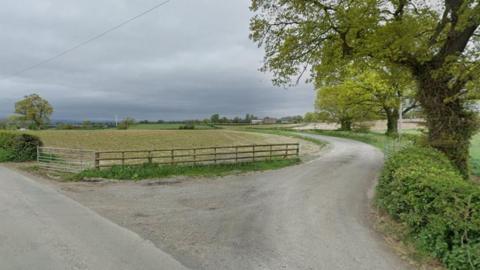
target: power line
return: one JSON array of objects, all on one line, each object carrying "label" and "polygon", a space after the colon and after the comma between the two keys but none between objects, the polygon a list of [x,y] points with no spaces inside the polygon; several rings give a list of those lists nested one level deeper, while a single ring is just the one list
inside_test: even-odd
[{"label": "power line", "polygon": [[1,79],[0,80],[4,80],[9,78],[14,77],[48,63],[65,55],[96,40],[114,31],[135,20],[157,9],[171,1],[172,0],[167,0],[154,6],[140,13],[135,16],[128,19],[115,26],[108,29],[101,33],[94,36],[71,47],[47,59],[41,61],[30,66],[20,70],[8,76]]}]

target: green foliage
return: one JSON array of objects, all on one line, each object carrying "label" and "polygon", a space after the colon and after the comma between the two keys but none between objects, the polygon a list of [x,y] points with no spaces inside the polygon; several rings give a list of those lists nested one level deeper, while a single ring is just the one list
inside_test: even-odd
[{"label": "green foliage", "polygon": [[0,162],[7,162],[11,160],[14,155],[15,154],[11,151],[1,148],[0,149]]},{"label": "green foliage", "polygon": [[138,180],[145,179],[162,178],[179,175],[194,176],[220,176],[235,172],[259,171],[276,169],[291,165],[297,164],[300,161],[297,159],[287,159],[283,160],[279,160],[256,162],[250,162],[235,164],[200,165],[193,166],[171,165],[146,164],[135,166],[116,166],[108,169],[96,170],[88,170],[74,176],[73,175],[73,180],[82,180],[92,178],[119,179],[122,180]]},{"label": "green foliage", "polygon": [[409,229],[409,235],[418,248],[443,261],[448,268],[454,270],[471,270],[480,269],[480,187],[472,183],[463,180],[461,175],[444,154],[431,148],[412,146],[398,152],[391,157],[386,164],[377,189],[377,204],[397,220],[407,225]]},{"label": "green foliage", "polygon": [[42,145],[41,141],[38,137],[27,134],[13,133],[6,132],[2,132],[0,135],[0,161],[28,161],[36,159],[37,151],[37,147]]},{"label": "green foliage", "polygon": [[251,9],[255,14],[251,21],[251,39],[266,50],[263,70],[273,73],[273,84],[282,85],[291,83],[294,76],[298,79],[310,69],[311,79],[328,87],[332,84],[337,85],[337,80],[345,77],[343,67],[353,63],[361,69],[363,63],[372,62],[382,68],[400,67],[409,72],[418,84],[415,95],[422,106],[427,122],[429,144],[447,154],[464,176],[468,177],[468,142],[477,127],[474,114],[470,109],[469,102],[473,99],[478,99],[480,63],[479,51],[480,45],[480,6],[476,0],[440,1],[410,1],[386,0],[340,1],[318,0],[313,1],[299,0],[252,0]]},{"label": "green foliage", "polygon": [[53,112],[53,108],[48,101],[35,94],[23,97],[24,99],[15,103],[15,113],[19,115],[21,120],[30,123],[29,126],[30,129],[39,129],[44,128],[46,124],[50,122],[50,117]]},{"label": "green foliage", "polygon": [[353,87],[348,84],[340,84],[321,88],[318,90],[316,104],[315,102],[316,108],[328,114],[328,120],[341,124],[341,130],[351,130],[354,123],[361,121],[376,119],[377,115],[378,109],[367,102],[370,98],[370,94],[357,87]]},{"label": "green foliage", "polygon": [[213,114],[210,118],[210,121],[215,124],[215,123],[219,123],[220,121],[220,116],[217,112],[217,114]]},{"label": "green foliage", "polygon": [[195,125],[191,123],[190,123],[183,125],[179,126],[179,129],[182,130],[191,130],[195,129]]},{"label": "green foliage", "polygon": [[118,124],[117,129],[121,130],[125,130],[129,129],[132,125],[134,125],[136,121],[132,118],[130,117],[126,117]]}]

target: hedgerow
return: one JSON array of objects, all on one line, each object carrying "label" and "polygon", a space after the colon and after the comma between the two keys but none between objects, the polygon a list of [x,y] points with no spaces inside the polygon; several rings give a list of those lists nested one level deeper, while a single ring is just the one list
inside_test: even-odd
[{"label": "hedgerow", "polygon": [[396,153],[386,162],[383,173],[377,188],[377,204],[384,209],[395,219],[407,225],[409,229],[408,234],[418,248],[440,259],[448,269],[457,270],[469,270],[480,269],[480,187],[463,179],[461,175],[454,167],[445,155],[434,149],[412,146]]},{"label": "hedgerow", "polygon": [[37,146],[41,146],[42,144],[41,140],[37,137],[32,135],[19,133],[0,132],[0,162],[11,161],[28,161],[36,159],[37,151]]}]

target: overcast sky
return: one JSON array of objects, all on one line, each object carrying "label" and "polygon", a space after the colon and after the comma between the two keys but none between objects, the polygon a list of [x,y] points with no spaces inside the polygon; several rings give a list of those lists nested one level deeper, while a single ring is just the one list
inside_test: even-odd
[{"label": "overcast sky", "polygon": [[2,0],[0,15],[0,118],[13,113],[14,102],[28,94],[37,93],[50,101],[55,110],[54,119],[89,120],[104,120],[128,116],[138,119],[190,119],[207,117],[214,113],[231,116],[253,113],[259,116],[280,116],[300,114],[313,110],[314,92],[311,85],[303,85],[287,89],[272,86],[269,75],[258,71],[264,52],[248,39],[250,11],[246,0],[175,0],[90,44],[47,64],[15,77],[7,77],[12,73],[48,58],[85,40],[161,2],[153,0],[41,0]]}]

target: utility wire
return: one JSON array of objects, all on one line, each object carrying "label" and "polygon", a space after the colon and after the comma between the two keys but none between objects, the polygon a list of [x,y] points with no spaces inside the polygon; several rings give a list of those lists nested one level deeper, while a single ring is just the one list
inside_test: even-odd
[{"label": "utility wire", "polygon": [[37,63],[13,73],[10,75],[1,79],[0,80],[5,80],[14,77],[48,63],[65,55],[98,39],[114,31],[135,20],[157,9],[171,1],[172,0],[167,0],[158,4],[144,11],[137,15],[126,20],[115,26],[108,29],[103,32],[92,37],[53,56],[47,59],[41,61]]}]

